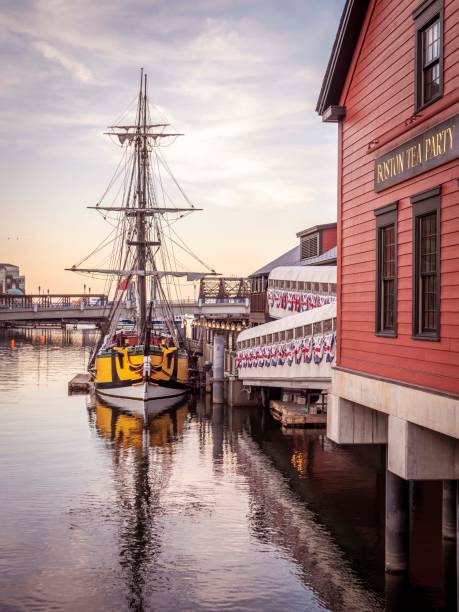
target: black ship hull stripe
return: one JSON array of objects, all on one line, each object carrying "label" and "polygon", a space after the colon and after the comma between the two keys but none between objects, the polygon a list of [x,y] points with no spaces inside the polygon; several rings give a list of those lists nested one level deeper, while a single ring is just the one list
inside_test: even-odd
[{"label": "black ship hull stripe", "polygon": [[106,398],[114,398],[126,400],[132,400],[144,402],[158,401],[166,399],[175,398],[185,395],[183,391],[179,393],[171,395],[156,397],[147,398],[129,397],[123,396],[104,393],[97,389],[98,393]]}]

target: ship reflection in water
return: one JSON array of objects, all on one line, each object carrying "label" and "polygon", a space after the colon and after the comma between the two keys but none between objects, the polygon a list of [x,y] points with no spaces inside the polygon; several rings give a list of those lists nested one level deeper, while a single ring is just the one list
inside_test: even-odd
[{"label": "ship reflection in water", "polygon": [[455,609],[455,585],[454,546],[441,541],[440,483],[419,483],[412,487],[411,546],[411,571],[406,579],[384,576],[384,485],[385,459],[383,447],[339,447],[330,442],[321,430],[284,433],[263,409],[212,406],[207,399],[190,401],[147,420],[96,402],[87,404],[83,396],[65,397],[67,380],[81,367],[83,347],[51,339],[61,347],[17,336],[15,351],[0,342],[0,359],[8,366],[0,371],[0,425],[3,433],[0,478],[2,497],[2,520],[0,524],[0,609],[67,610],[263,610],[354,611]]},{"label": "ship reflection in water", "polygon": [[187,406],[181,406],[145,422],[143,418],[129,414],[96,402],[95,409],[95,427],[98,435],[109,442],[113,452],[113,468],[117,485],[117,513],[121,514],[122,520],[119,533],[119,562],[125,573],[127,583],[129,608],[140,610],[144,609],[145,591],[148,587],[148,573],[152,568],[161,546],[160,536],[161,528],[157,521],[161,516],[161,497],[167,486],[172,469],[174,450],[174,443],[184,430],[187,413]]}]

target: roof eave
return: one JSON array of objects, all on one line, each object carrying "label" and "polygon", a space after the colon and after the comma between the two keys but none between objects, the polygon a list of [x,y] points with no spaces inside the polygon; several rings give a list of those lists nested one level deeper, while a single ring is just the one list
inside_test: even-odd
[{"label": "roof eave", "polygon": [[337,227],[337,222],[332,222],[334,223],[323,224],[317,225],[297,233],[296,236],[300,238],[305,236],[319,231]]},{"label": "roof eave", "polygon": [[341,95],[356,46],[369,4],[371,0],[346,0],[336,36],[323,81],[316,107],[316,112],[322,116],[329,107],[338,107]]}]

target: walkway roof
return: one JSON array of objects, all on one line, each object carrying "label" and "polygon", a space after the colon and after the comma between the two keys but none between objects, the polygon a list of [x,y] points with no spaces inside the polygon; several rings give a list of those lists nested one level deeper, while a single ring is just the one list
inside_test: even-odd
[{"label": "walkway roof", "polygon": [[331,283],[336,283],[337,273],[336,266],[307,266],[300,265],[296,266],[284,266],[273,269],[269,276],[270,280],[286,280],[312,282]]},{"label": "walkway roof", "polygon": [[244,330],[237,337],[238,342],[254,338],[258,338],[265,335],[292,329],[320,321],[330,319],[336,317],[336,303],[334,302],[308,311],[273,321]]}]

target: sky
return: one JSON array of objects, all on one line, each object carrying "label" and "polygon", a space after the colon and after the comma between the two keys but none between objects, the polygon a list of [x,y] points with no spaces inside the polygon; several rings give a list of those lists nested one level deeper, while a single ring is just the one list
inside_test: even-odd
[{"label": "sky", "polygon": [[1,187],[0,196],[0,261],[19,265],[26,278],[26,292],[37,292],[39,286],[52,292],[80,292],[85,284],[95,292],[103,287],[99,282],[63,270],[82,259],[110,230],[98,214],[85,208],[99,200],[117,165],[121,151],[102,133],[129,105],[137,93],[141,66],[148,73],[150,99],[184,136],[163,152],[172,170],[192,202],[205,210],[189,216],[174,228],[203,261],[224,275],[247,275],[297,244],[296,233],[312,225],[336,221],[337,126],[322,123],[314,109],[345,0],[98,0],[3,0],[1,7],[0,122]]}]

